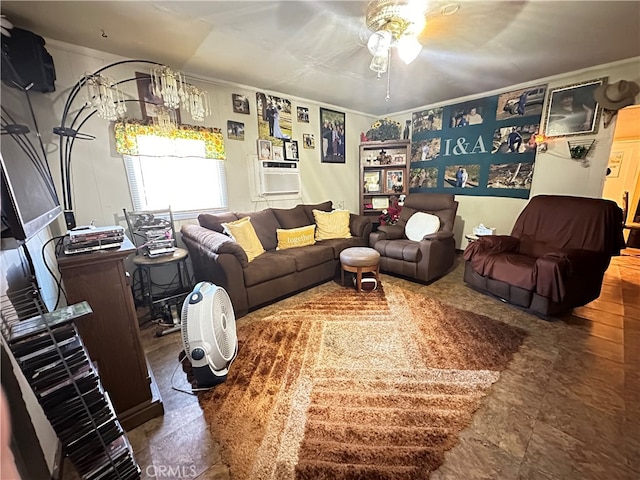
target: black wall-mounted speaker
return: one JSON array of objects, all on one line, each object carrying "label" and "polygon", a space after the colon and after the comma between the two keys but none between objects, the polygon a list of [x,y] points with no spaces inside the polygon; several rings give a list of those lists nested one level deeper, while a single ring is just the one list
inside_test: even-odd
[{"label": "black wall-mounted speaker", "polygon": [[11,37],[2,36],[2,61],[1,78],[8,86],[25,89],[32,83],[34,83],[30,90],[45,93],[55,91],[55,83],[56,77],[53,59],[46,49],[43,37],[24,29],[18,28],[10,29]]}]

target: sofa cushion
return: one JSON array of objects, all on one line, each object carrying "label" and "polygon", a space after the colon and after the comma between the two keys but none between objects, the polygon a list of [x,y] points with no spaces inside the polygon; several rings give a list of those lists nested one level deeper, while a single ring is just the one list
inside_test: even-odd
[{"label": "sofa cushion", "polygon": [[279,252],[283,257],[286,256],[294,259],[296,267],[296,271],[302,271],[307,269],[324,263],[334,261],[334,256],[333,249],[329,246],[318,244],[297,248],[289,249]]},{"label": "sofa cushion", "polygon": [[315,218],[313,214],[313,210],[318,210],[327,212],[331,212],[333,209],[332,205],[332,201],[327,201],[322,203],[311,205],[313,204],[302,204],[302,207],[309,221],[308,223],[315,223]]},{"label": "sofa cushion", "polygon": [[310,225],[293,229],[277,229],[277,240],[278,238],[277,250],[281,250],[306,246],[315,244],[315,225]]},{"label": "sofa cushion", "polygon": [[351,236],[349,224],[350,220],[350,213],[346,210],[335,210],[331,212],[326,212],[319,210],[313,210],[316,226],[316,240],[320,241],[339,238],[350,238]]},{"label": "sofa cushion", "polygon": [[296,228],[308,225],[315,222],[310,222],[305,213],[302,205],[297,205],[296,207],[289,209],[281,209],[273,208],[271,209],[277,220],[281,228],[288,229]]},{"label": "sofa cushion", "polygon": [[249,262],[251,262],[265,251],[252,225],[250,217],[244,217],[242,219],[222,224],[226,233],[230,236],[245,250]]},{"label": "sofa cushion", "polygon": [[[296,271],[296,263],[294,258],[275,251],[269,251],[259,256],[243,270],[245,287],[249,287],[263,283],[276,278],[295,273]],[[283,294],[288,292],[282,292]]]},{"label": "sofa cushion", "polygon": [[219,233],[224,233],[224,229],[221,223],[226,223],[235,221],[239,219],[234,212],[225,212],[218,214],[199,214],[198,219],[200,226],[201,226]]},{"label": "sofa cushion", "polygon": [[247,217],[251,217],[251,222],[262,245],[265,250],[274,250],[277,244],[276,230],[281,226],[270,208],[265,210],[248,213],[235,213],[239,219]]},{"label": "sofa cushion", "polygon": [[407,238],[413,241],[421,241],[425,235],[429,235],[438,232],[440,225],[440,220],[438,216],[423,212],[416,212],[408,220],[405,227],[405,234]]}]

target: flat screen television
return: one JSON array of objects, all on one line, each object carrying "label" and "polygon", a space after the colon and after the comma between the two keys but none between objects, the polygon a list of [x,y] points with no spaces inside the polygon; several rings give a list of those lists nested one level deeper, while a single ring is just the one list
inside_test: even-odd
[{"label": "flat screen television", "polygon": [[59,200],[37,128],[37,124],[31,108],[29,95],[36,95],[20,89],[7,88],[3,85],[1,98],[2,138],[0,143],[1,179],[1,229],[2,237],[12,237],[19,241],[26,241],[56,219],[62,212]]}]

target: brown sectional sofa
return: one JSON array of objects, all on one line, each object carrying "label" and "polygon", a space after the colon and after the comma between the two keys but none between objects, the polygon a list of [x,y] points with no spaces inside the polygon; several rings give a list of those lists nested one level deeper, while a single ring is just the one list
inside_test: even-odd
[{"label": "brown sectional sofa", "polygon": [[[184,225],[181,229],[182,238],[190,254],[196,281],[208,281],[224,288],[230,296],[236,317],[243,317],[250,310],[271,303],[276,300],[334,278],[339,271],[339,254],[343,249],[354,246],[367,246],[372,224],[369,217],[350,214],[350,228],[352,238],[324,240],[311,245],[277,251],[277,228],[290,229],[315,223],[312,210],[332,211],[332,201],[314,205],[306,204],[287,209],[268,208],[259,212],[243,213],[201,214],[198,218],[200,225]],[[222,223],[234,221],[249,215],[252,224],[266,252],[249,262],[246,253],[239,244],[223,233]]]}]

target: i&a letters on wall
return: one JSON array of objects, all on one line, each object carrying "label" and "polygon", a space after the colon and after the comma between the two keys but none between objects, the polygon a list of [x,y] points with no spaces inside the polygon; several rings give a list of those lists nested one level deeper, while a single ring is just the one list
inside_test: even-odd
[{"label": "i&a letters on wall", "polygon": [[528,198],[530,190],[537,146],[534,137],[539,131],[547,85],[539,85],[520,89],[493,96],[435,108],[426,108],[412,114],[412,149],[410,163],[409,192],[445,192],[465,195],[486,196],[502,196],[516,198]]}]

